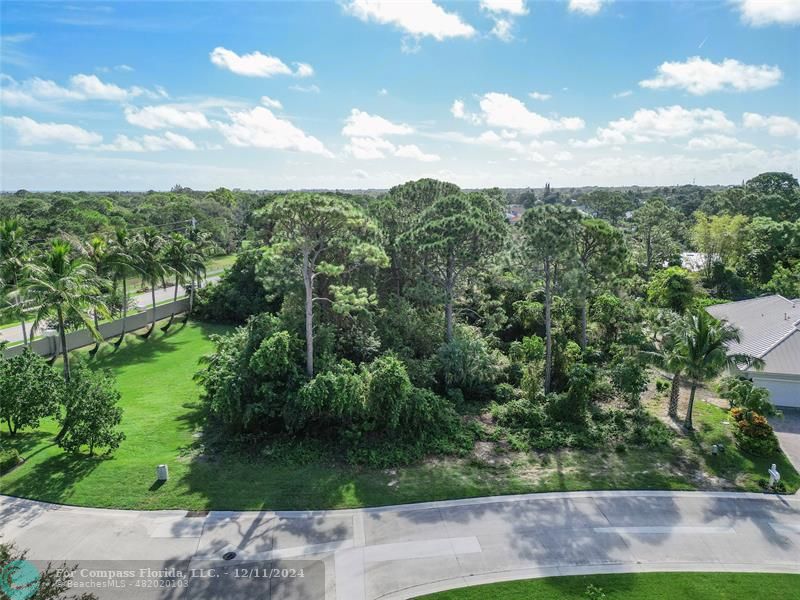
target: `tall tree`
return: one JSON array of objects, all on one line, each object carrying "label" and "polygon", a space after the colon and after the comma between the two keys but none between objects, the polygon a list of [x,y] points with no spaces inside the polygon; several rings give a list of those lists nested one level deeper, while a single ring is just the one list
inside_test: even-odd
[{"label": "tall tree", "polygon": [[374,215],[381,229],[383,235],[385,247],[390,259],[390,266],[391,290],[398,295],[402,294],[407,281],[412,280],[418,273],[419,254],[407,235],[416,224],[419,214],[434,203],[439,198],[459,193],[460,189],[455,184],[428,178],[400,184],[390,189],[389,193],[373,201],[370,205],[370,213]]},{"label": "tall tree", "polygon": [[120,336],[114,343],[115,347],[119,347],[126,335],[126,323],[128,304],[127,279],[137,272],[137,261],[132,238],[125,227],[117,227],[115,231],[109,249],[108,264],[115,286],[120,282],[122,287],[121,309],[122,313],[122,330]]},{"label": "tall tree", "polygon": [[20,285],[23,271],[26,261],[27,250],[23,235],[23,230],[18,220],[14,219],[0,220],[0,278],[4,281],[5,287],[9,287],[10,291],[6,292],[7,296],[7,307],[5,312],[14,314],[19,318],[23,336],[23,344],[28,345],[28,335],[24,312],[24,295]]},{"label": "tall tree", "polygon": [[414,244],[424,258],[428,274],[444,292],[446,342],[452,342],[454,323],[454,303],[458,284],[465,271],[474,267],[501,249],[506,235],[506,222],[497,202],[482,192],[453,194],[437,198],[433,203],[419,214],[416,226],[409,232],[407,239]]},{"label": "tall tree", "polygon": [[167,272],[163,256],[164,239],[155,228],[149,227],[140,231],[137,235],[134,242],[134,252],[137,258],[137,267],[143,279],[150,287],[152,304],[152,315],[150,328],[141,336],[146,339],[152,334],[156,324],[156,299],[155,292],[158,285],[163,282]]},{"label": "tall tree", "polygon": [[594,190],[579,199],[589,208],[593,211],[596,217],[603,219],[609,222],[613,225],[617,225],[625,216],[628,211],[633,209],[633,205],[632,200],[621,193],[605,190]]},{"label": "tall tree", "polygon": [[[311,378],[314,374],[314,302],[335,300],[315,295],[316,281],[322,275],[331,278],[339,277],[363,265],[383,267],[388,266],[388,258],[382,249],[370,240],[377,238],[377,228],[361,209],[346,199],[330,194],[292,193],[277,198],[266,207],[264,214],[273,223],[272,242],[275,251],[294,260],[303,281],[305,300],[306,373]],[[334,295],[341,296],[341,301],[348,302],[367,299],[366,289],[356,291],[348,286],[341,286],[334,289]]]},{"label": "tall tree", "polygon": [[764,365],[761,359],[742,353],[728,353],[727,346],[733,342],[737,343],[741,340],[739,332],[735,327],[715,319],[702,308],[685,317],[681,325],[677,328],[673,361],[675,367],[689,379],[691,386],[689,401],[684,425],[687,430],[693,430],[693,406],[697,386],[703,382],[718,376],[727,368],[739,365],[759,368]]},{"label": "tall tree", "polygon": [[96,300],[100,295],[98,280],[94,268],[79,253],[75,252],[69,242],[57,239],[52,242],[50,248],[35,259],[26,269],[25,285],[32,300],[38,307],[32,329],[37,329],[40,323],[55,312],[57,320],[63,364],[64,381],[69,381],[70,377],[69,357],[66,340],[66,324],[67,317],[77,319],[83,323],[96,339],[101,339],[88,310],[94,302],[94,309],[104,316],[108,316],[108,310],[102,302]]},{"label": "tall tree", "polygon": [[575,239],[581,218],[579,211],[558,205],[539,205],[525,212],[522,224],[524,240],[524,257],[541,269],[544,281],[545,307],[545,363],[544,386],[545,393],[549,393],[551,385],[553,354],[552,349],[552,310],[553,290],[557,267],[573,265],[575,260]]},{"label": "tall tree", "polygon": [[174,277],[173,309],[169,321],[161,329],[166,332],[172,324],[176,313],[176,307],[179,286],[183,284],[194,275],[204,271],[204,263],[203,258],[197,251],[196,246],[180,233],[173,233],[167,241],[164,251],[164,264]]},{"label": "tall tree", "polygon": [[[98,290],[100,294],[94,301],[107,305],[103,299],[103,279],[106,275],[108,271],[108,260],[109,258],[108,245],[105,239],[98,235],[94,235],[82,248],[87,260],[91,264],[98,279]],[[92,311],[93,321],[96,329],[99,329],[99,317],[98,310],[94,309]],[[97,353],[100,345],[99,339],[92,350],[90,350],[90,355],[93,356]]]},{"label": "tall tree", "polygon": [[611,280],[621,268],[624,260],[625,250],[622,233],[603,219],[583,219],[578,226],[576,234],[577,295],[581,314],[581,348],[585,351],[587,344],[587,297],[590,290],[597,290],[601,282]]},{"label": "tall tree", "polygon": [[656,262],[665,260],[678,251],[679,247],[676,241],[679,233],[679,213],[668,206],[662,198],[654,197],[649,199],[641,206],[633,212],[634,234],[643,248],[645,256],[645,269],[648,273]]}]

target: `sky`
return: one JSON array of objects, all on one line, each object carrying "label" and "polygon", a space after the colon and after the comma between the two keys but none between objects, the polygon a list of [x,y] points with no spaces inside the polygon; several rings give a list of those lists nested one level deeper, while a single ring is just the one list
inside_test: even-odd
[{"label": "sky", "polygon": [[448,2],[438,0],[294,2],[53,2],[4,0],[0,6],[0,173],[2,190],[163,190],[178,184],[198,189],[384,188],[421,177],[436,177],[467,187],[613,186],[630,185],[735,184],[764,171],[779,170],[800,174],[800,0],[697,0],[692,2],[597,0],[491,0]]}]

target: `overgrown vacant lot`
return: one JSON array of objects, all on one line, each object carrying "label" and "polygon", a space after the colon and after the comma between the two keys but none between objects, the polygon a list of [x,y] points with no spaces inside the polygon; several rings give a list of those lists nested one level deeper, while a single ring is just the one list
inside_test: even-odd
[{"label": "overgrown vacant lot", "polygon": [[[26,459],[24,464],[2,477],[1,493],[54,502],[89,506],[145,509],[168,508],[197,509],[304,509],[339,508],[525,492],[606,489],[737,489],[759,491],[758,479],[763,477],[771,459],[750,459],[735,450],[725,410],[701,401],[695,407],[697,432],[693,438],[677,437],[672,444],[658,449],[609,449],[603,452],[564,451],[545,453],[513,451],[504,442],[479,441],[472,456],[465,458],[434,457],[417,465],[386,470],[352,467],[326,459],[317,447],[299,444],[263,449],[253,458],[204,454],[199,431],[199,387],[191,378],[198,368],[198,359],[213,349],[208,335],[227,331],[221,326],[192,323],[164,335],[158,330],[147,342],[132,336],[116,353],[106,345],[95,358],[96,365],[112,369],[117,377],[124,414],[121,428],[128,437],[111,459],[66,454],[52,442],[57,424],[48,420],[39,431],[21,431],[14,440],[3,431],[3,443],[17,448]],[[781,454],[779,468],[789,491],[797,490],[800,478]],[[162,486],[155,485],[155,466],[162,463],[170,465],[170,480]],[[721,457],[710,456],[710,444],[723,442],[727,450]],[[654,410],[660,399],[648,400]]]}]

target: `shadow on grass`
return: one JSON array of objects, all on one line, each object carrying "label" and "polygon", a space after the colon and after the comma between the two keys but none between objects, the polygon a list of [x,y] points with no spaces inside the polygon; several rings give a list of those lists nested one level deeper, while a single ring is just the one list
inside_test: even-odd
[{"label": "shadow on grass", "polygon": [[45,439],[53,436],[50,432],[36,430],[34,431],[19,431],[13,436],[6,431],[0,432],[0,447],[3,449],[16,449],[22,457],[27,458],[26,454],[43,443]]},{"label": "shadow on grass", "polygon": [[28,468],[24,477],[3,486],[6,494],[27,498],[43,500],[56,503],[67,502],[75,485],[92,472],[106,458],[97,456],[93,457],[77,454],[60,453]]}]

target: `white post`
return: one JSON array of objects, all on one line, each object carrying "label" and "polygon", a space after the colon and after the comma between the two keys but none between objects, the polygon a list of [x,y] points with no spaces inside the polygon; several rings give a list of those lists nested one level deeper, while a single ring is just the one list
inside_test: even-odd
[{"label": "white post", "polygon": [[772,488],[780,481],[780,473],[777,471],[776,464],[772,464],[768,472],[770,476],[769,487]]}]

